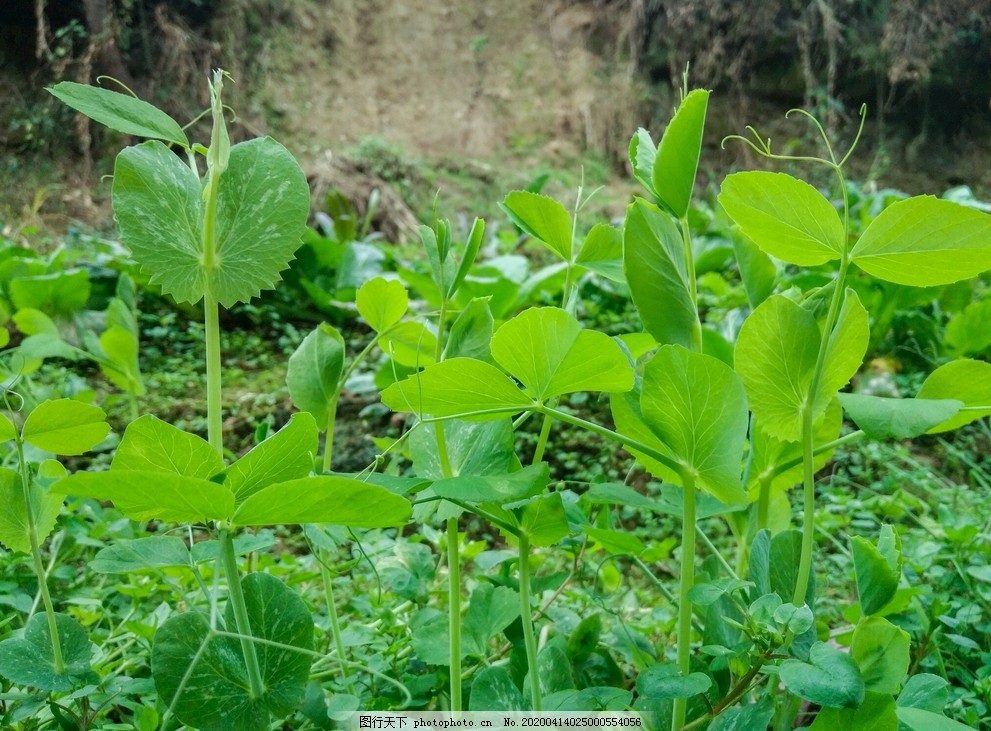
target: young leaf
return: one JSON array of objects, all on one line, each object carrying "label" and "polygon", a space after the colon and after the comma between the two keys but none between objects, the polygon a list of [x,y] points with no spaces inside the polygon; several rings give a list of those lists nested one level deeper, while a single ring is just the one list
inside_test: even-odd
[{"label": "young leaf", "polygon": [[991,267],[991,215],[972,208],[929,196],[919,196],[894,203],[880,213],[871,223],[851,251],[852,261],[865,271],[882,280],[913,286],[938,286],[973,277]]},{"label": "young leaf", "polygon": [[77,455],[87,451],[102,441],[110,433],[110,427],[106,420],[106,414],[98,407],[70,399],[59,399],[41,402],[28,416],[22,430],[22,438],[30,444],[43,450],[61,455]]},{"label": "young leaf", "polygon": [[500,207],[518,227],[531,236],[544,243],[561,258],[568,262],[572,260],[572,224],[570,215],[563,205],[549,197],[526,191],[514,191],[507,195]]},{"label": "young leaf", "polygon": [[900,541],[890,526],[884,525],[877,547],[862,536],[855,536],[852,540],[852,553],[862,614],[869,616],[883,609],[895,595],[901,576],[901,560]]},{"label": "young leaf", "polygon": [[751,308],[756,308],[766,300],[773,292],[778,273],[776,267],[771,258],[750,240],[743,237],[733,237],[733,247],[740,274]]},{"label": "young leaf", "polygon": [[453,298],[468,274],[475,262],[484,237],[485,225],[484,220],[476,218],[469,233],[462,258],[457,271],[447,293],[448,298]]},{"label": "young leaf", "polygon": [[93,86],[64,81],[47,89],[51,94],[70,107],[99,123],[125,134],[162,140],[176,144],[185,149],[189,148],[189,141],[180,125],[167,114],[151,104],[129,95]]},{"label": "young leaf", "polygon": [[259,444],[227,468],[224,485],[233,492],[236,502],[241,503],[250,496],[270,485],[308,476],[313,467],[313,458],[318,448],[319,434],[316,423],[308,412],[294,414],[286,425],[275,434]]},{"label": "young leaf", "polygon": [[17,434],[16,428],[9,418],[0,412],[0,442],[4,442],[12,440],[16,438]]},{"label": "young leaf", "polygon": [[94,647],[83,627],[72,617],[59,613],[54,614],[57,635],[59,639],[65,667],[60,670],[56,668],[50,627],[45,612],[38,612],[27,622],[23,638],[9,638],[0,643],[0,674],[15,684],[27,686],[44,692],[66,692],[99,680],[91,668],[90,663]]},{"label": "young leaf", "polygon": [[705,90],[695,89],[686,96],[665,130],[657,150],[652,173],[652,183],[658,199],[678,218],[683,218],[687,213],[691,199],[701,150],[701,145],[709,92]]},{"label": "young leaf", "polygon": [[835,208],[812,186],[787,174],[758,171],[732,173],[724,179],[719,196],[720,204],[748,237],[764,252],[782,260],[802,266],[816,266],[841,257],[845,249],[843,225]]},{"label": "young leaf", "polygon": [[[18,472],[7,468],[0,468],[0,505],[5,506],[0,512],[0,542],[10,550],[30,553],[31,547],[28,507],[25,502],[21,476]],[[62,496],[52,494],[36,485],[31,485],[29,492],[31,513],[33,514],[39,542],[44,542],[54,527],[62,506]]]},{"label": "young leaf", "polygon": [[325,430],[331,415],[331,402],[343,371],[345,354],[345,343],[337,329],[330,325],[323,323],[305,337],[300,345],[289,358],[286,379],[290,397],[297,408],[313,415],[321,431]]},{"label": "young leaf", "polygon": [[954,417],[964,405],[962,401],[947,399],[936,400],[928,399],[908,399],[886,398],[855,394],[839,393],[838,397],[848,417],[872,439],[909,439],[923,434]]},{"label": "young leaf", "polygon": [[567,393],[582,391],[627,391],[633,387],[633,371],[629,360],[615,341],[599,331],[584,330],[575,318],[560,308],[545,307],[528,309],[499,328],[491,341],[492,358],[524,385],[526,393],[542,401]]},{"label": "young leaf", "polygon": [[524,410],[533,405],[533,400],[527,396],[499,369],[485,362],[467,358],[452,358],[433,365],[424,370],[388,387],[381,394],[382,401],[394,411],[441,416],[458,416],[477,411],[500,410],[499,414],[489,414],[479,418],[500,418],[508,414]]},{"label": "young leaf", "polygon": [[920,399],[948,399],[961,401],[968,407],[988,406],[988,409],[976,409],[972,411],[961,411],[954,417],[932,428],[929,433],[940,433],[958,428],[979,419],[991,415],[991,364],[981,361],[963,359],[944,364],[931,373],[926,379],[916,397]]},{"label": "young leaf", "polygon": [[112,501],[117,509],[133,520],[142,521],[154,519],[173,522],[196,523],[229,519],[234,510],[234,497],[229,489],[213,481],[157,471],[112,470],[103,472],[78,472],[54,484],[49,490],[54,494]]},{"label": "young leaf", "polygon": [[623,232],[606,223],[601,223],[594,226],[588,233],[577,257],[576,263],[612,281],[620,283],[626,282],[623,266]]},{"label": "young leaf", "polygon": [[647,129],[639,128],[631,139],[629,149],[629,158],[634,176],[654,198],[658,197],[652,182],[653,174],[657,153],[657,149]]},{"label": "young leaf", "polygon": [[494,320],[489,305],[489,298],[473,298],[458,316],[451,328],[444,350],[444,358],[463,357],[487,360],[490,353],[490,345],[494,328]]},{"label": "young leaf", "polygon": [[550,547],[571,533],[564,506],[560,493],[553,492],[548,494],[539,496],[527,503],[523,509],[520,519],[521,530],[527,534],[532,546],[541,547]]},{"label": "young leaf", "polygon": [[207,480],[223,471],[225,466],[219,454],[201,437],[184,431],[151,415],[145,415],[129,424],[117,449],[112,464],[112,470],[159,472]]},{"label": "young leaf", "polygon": [[350,478],[319,476],[291,480],[270,485],[252,494],[239,505],[232,518],[232,523],[239,526],[282,524],[324,523],[363,528],[391,527],[401,525],[408,520],[411,509],[410,502],[382,487]]},{"label": "young leaf", "polygon": [[748,426],[747,400],[742,381],[730,367],[712,357],[692,352],[678,346],[665,345],[660,348],[644,370],[644,382],[641,405],[644,421],[656,435],[673,452],[684,469],[694,473],[697,486],[727,504],[745,502],[741,481],[741,459]]},{"label": "young leaf", "polygon": [[641,199],[636,199],[628,208],[623,232],[624,268],[631,295],[647,331],[661,344],[675,344],[691,348],[693,344],[693,333],[698,323],[697,310],[692,300],[683,240],[678,228],[667,213]]},{"label": "young leaf", "polygon": [[399,322],[407,311],[409,302],[406,290],[400,282],[377,277],[363,284],[356,294],[356,304],[359,313],[374,331],[380,333]]},{"label": "young leaf", "polygon": [[139,396],[144,395],[145,389],[142,379],[138,361],[139,344],[136,335],[129,330],[119,326],[113,326],[104,331],[99,338],[99,345],[105,358],[98,361],[102,371],[117,387],[126,392]]},{"label": "young leaf", "polygon": [[[254,573],[244,578],[242,585],[252,636],[265,641],[255,644],[265,692],[261,697],[252,697],[246,684],[247,672],[241,642],[237,637],[218,636],[212,632],[206,615],[192,611],[170,617],[156,632],[152,646],[152,674],[159,694],[184,724],[205,731],[228,731],[268,728],[272,717],[281,719],[292,713],[303,698],[310,669],[313,644],[313,619],[307,607],[295,592],[270,574]],[[232,607],[229,603],[225,616],[227,630],[234,633],[236,625]]]}]

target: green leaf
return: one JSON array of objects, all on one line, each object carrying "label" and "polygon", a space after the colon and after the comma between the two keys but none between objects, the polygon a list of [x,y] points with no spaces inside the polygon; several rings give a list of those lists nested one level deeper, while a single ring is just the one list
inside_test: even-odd
[{"label": "green leaf", "polygon": [[491,343],[492,357],[524,385],[527,394],[540,402],[563,394],[581,391],[627,391],[633,387],[633,370],[629,360],[615,341],[603,333],[583,329],[577,320],[562,309],[552,307],[530,308],[504,324],[496,331]]},{"label": "green leaf", "polygon": [[606,223],[601,223],[594,226],[587,235],[576,259],[576,263],[612,281],[622,283],[626,281],[623,266],[623,232]]},{"label": "green leaf", "polygon": [[472,682],[469,704],[469,711],[518,711],[524,707],[524,701],[522,695],[504,666],[490,666],[485,667],[476,674]]},{"label": "green leaf", "polygon": [[[504,476],[518,464],[514,450],[512,419],[505,418],[486,422],[474,422],[459,420],[447,420],[442,423],[449,466],[453,476],[468,475],[497,475]],[[424,425],[412,431],[409,438],[410,453],[417,476],[439,481],[444,478],[435,427]]]},{"label": "green leaf", "polygon": [[239,526],[282,524],[325,523],[365,528],[391,527],[401,525],[408,520],[411,509],[409,501],[379,486],[344,477],[318,476],[292,480],[270,485],[252,494],[239,505],[232,518],[232,523]]},{"label": "green leaf", "polygon": [[863,362],[870,339],[870,330],[868,314],[855,291],[848,288],[841,306],[835,327],[828,337],[821,381],[815,399],[813,408],[814,418],[818,418],[833,399],[838,391],[845,386],[858,371]]},{"label": "green leaf", "polygon": [[963,311],[953,316],[947,324],[945,334],[945,342],[955,353],[963,355],[980,353],[991,347],[991,330],[986,326],[991,318],[991,299],[984,299],[967,305]]},{"label": "green leaf", "polygon": [[[619,434],[645,445],[668,457],[673,462],[676,458],[667,444],[661,441],[644,419],[641,407],[642,393],[635,391],[626,394],[616,393],[610,395],[611,414]],[[656,478],[670,482],[679,481],[680,477],[672,467],[633,448],[625,447],[645,469]]]},{"label": "green leaf", "polygon": [[[802,535],[799,530],[788,530],[777,533],[772,537],[767,530],[760,532],[752,543],[749,566],[751,580],[756,584],[755,593],[758,597],[773,593],[780,598],[792,598],[796,586],[801,553]],[[812,606],[815,596],[815,583],[814,578],[810,579],[806,595],[806,603]]]},{"label": "green leaf", "polygon": [[42,334],[50,335],[56,337],[61,337],[57,326],[48,315],[41,311],[33,308],[26,308],[15,312],[12,318],[19,331],[28,336]]},{"label": "green leaf", "polygon": [[680,232],[668,214],[638,197],[628,208],[623,232],[624,268],[631,295],[647,331],[661,344],[675,344],[693,347],[693,333],[698,323],[697,309],[693,303],[683,240]]},{"label": "green leaf", "polygon": [[201,437],[184,431],[151,415],[145,415],[129,423],[112,462],[112,471],[122,470],[166,473],[207,480],[222,472],[225,467],[223,460],[213,447]]},{"label": "green leaf", "polygon": [[657,151],[652,174],[653,187],[659,200],[679,218],[686,216],[691,200],[701,149],[701,145],[709,92],[705,90],[695,89],[684,98],[674,116],[666,128]]},{"label": "green leaf", "polygon": [[[18,472],[7,468],[0,468],[0,505],[5,506],[0,512],[0,542],[12,551],[31,552],[30,526],[28,508],[25,499],[21,476]],[[33,515],[39,542],[43,543],[51,532],[61,511],[63,501],[60,495],[52,494],[33,483],[28,490],[31,514]]]},{"label": "green leaf", "polygon": [[494,328],[494,321],[489,305],[489,297],[472,299],[459,315],[452,326],[444,350],[444,358],[464,357],[487,361],[490,353],[490,345]]},{"label": "green leaf", "polygon": [[413,321],[406,321],[394,326],[380,342],[382,349],[401,365],[412,368],[420,368],[434,364],[437,339],[435,334],[421,322]]},{"label": "green leaf", "polygon": [[943,678],[932,674],[922,673],[909,677],[897,699],[897,706],[904,708],[917,708],[941,715],[949,697],[948,689],[951,684]]},{"label": "green leaf", "polygon": [[542,698],[542,711],[624,711],[629,709],[633,696],[631,692],[619,687],[609,686],[597,686],[593,687],[585,687],[580,690],[565,690],[550,694]]},{"label": "green leaf", "polygon": [[765,730],[770,724],[774,716],[774,706],[770,696],[763,696],[759,702],[728,709],[714,718],[708,727],[708,731],[744,731]]},{"label": "green leaf", "polygon": [[654,189],[652,179],[657,153],[657,149],[648,131],[640,127],[631,139],[629,149],[629,158],[634,176],[647,190],[655,199],[658,195]]},{"label": "green leaf", "polygon": [[17,433],[16,427],[6,415],[0,413],[0,442],[4,442],[16,439]]},{"label": "green leaf", "polygon": [[[571,664],[564,648],[562,638],[558,637],[542,647],[537,656],[537,670],[541,695],[545,696],[553,693],[576,688]],[[524,681],[523,687],[528,691],[532,687],[528,674]]]},{"label": "green leaf", "polygon": [[889,525],[883,525],[877,546],[861,536],[855,536],[852,540],[852,552],[862,613],[869,616],[883,609],[895,595],[901,576],[901,545],[899,537]]},{"label": "green leaf", "polygon": [[810,651],[810,662],[791,659],[786,660],[780,665],[779,676],[782,682],[789,691],[813,703],[829,708],[854,708],[860,706],[865,697],[865,684],[855,661],[847,654],[823,642],[815,642]]},{"label": "green leaf", "polygon": [[464,618],[463,631],[463,650],[466,654],[484,657],[489,656],[489,643],[491,639],[504,630],[520,615],[520,602],[518,593],[507,587],[495,587],[490,584],[483,584],[472,592],[469,608]]},{"label": "green leaf", "polygon": [[938,400],[885,398],[865,395],[839,393],[838,397],[848,417],[871,439],[907,439],[919,436],[954,417],[964,405],[962,401],[947,399]]},{"label": "green leaf", "polygon": [[114,326],[103,332],[99,338],[99,344],[105,358],[98,361],[102,371],[119,389],[137,396],[144,395],[145,389],[142,379],[138,359],[139,344],[136,335],[124,327]]},{"label": "green leaf", "polygon": [[890,695],[868,691],[862,704],[857,708],[846,708],[842,709],[830,708],[821,709],[809,731],[833,731],[837,729],[856,729],[856,731],[898,731],[899,726],[894,701]]},{"label": "green leaf", "polygon": [[67,269],[63,271],[40,275],[20,277],[10,282],[9,286],[12,303],[17,310],[34,309],[42,311],[54,317],[72,317],[84,308],[90,294],[90,280],[88,272],[82,269]]},{"label": "green leaf", "polygon": [[225,486],[234,494],[235,500],[238,504],[267,486],[307,476],[313,468],[313,459],[318,447],[319,433],[312,414],[305,412],[294,414],[286,425],[275,434],[259,444],[227,468]]},{"label": "green leaf", "polygon": [[380,333],[399,322],[406,313],[409,303],[408,294],[401,282],[394,280],[387,280],[381,277],[376,277],[363,284],[356,293],[356,303],[359,314],[374,331]]},{"label": "green leaf", "polygon": [[990,408],[962,411],[952,418],[931,429],[928,433],[940,433],[953,430],[991,414],[991,364],[981,361],[962,359],[945,364],[934,371],[928,376],[917,394],[918,399],[955,399],[961,401],[968,407],[988,406]]},{"label": "green leaf", "polygon": [[834,206],[809,184],[783,173],[750,171],[731,174],[724,179],[718,200],[728,214],[760,249],[774,257],[801,266],[816,266],[841,257],[845,249],[843,225]]},{"label": "green leaf", "polygon": [[738,337],[735,352],[736,369],[745,384],[751,410],[764,431],[774,438],[786,441],[798,441],[801,434],[801,412],[807,398],[821,338],[818,326],[813,315],[783,295],[777,295],[769,298],[752,313],[743,324]]},{"label": "green leaf", "polygon": [[635,535],[624,531],[586,527],[584,531],[586,535],[607,552],[615,554],[627,554],[635,556],[643,552],[645,547],[642,541]]},{"label": "green leaf", "polygon": [[526,191],[513,191],[500,203],[500,207],[518,227],[531,236],[544,243],[564,260],[570,263],[572,255],[572,224],[570,215],[561,203],[549,197]]},{"label": "green leaf", "polygon": [[[305,605],[295,592],[270,575],[255,573],[244,578],[242,585],[252,636],[267,642],[255,643],[264,689],[263,696],[253,698],[249,692],[246,667],[240,639],[211,633],[206,616],[198,612],[188,612],[171,617],[155,633],[152,649],[152,672],[159,695],[172,709],[176,717],[188,726],[206,731],[235,731],[268,728],[273,717],[280,720],[293,712],[302,700],[309,675],[313,645],[313,620]],[[228,605],[226,616],[227,631],[236,632],[232,606]]]},{"label": "green leaf", "polygon": [[63,81],[47,90],[65,104],[97,122],[125,134],[162,140],[176,144],[184,148],[189,148],[189,142],[181,126],[167,114],[154,106],[130,95],[79,83]]},{"label": "green leaf", "polygon": [[483,219],[476,218],[469,233],[462,259],[454,278],[450,285],[447,294],[448,298],[453,298],[461,286],[475,262],[484,237],[485,223]]},{"label": "green leaf", "polygon": [[611,482],[609,483],[593,483],[583,495],[583,499],[594,504],[624,505],[641,510],[657,510],[658,506],[655,500],[622,483]]},{"label": "green leaf", "polygon": [[713,357],[691,352],[678,346],[664,345],[644,369],[644,388],[640,403],[644,419],[653,432],[670,448],[685,469],[694,473],[697,486],[727,504],[745,502],[740,476],[742,454],[749,421],[746,397],[742,381],[731,368]]},{"label": "green leaf", "polygon": [[102,441],[110,433],[110,426],[106,422],[106,413],[98,407],[70,399],[56,399],[42,402],[29,414],[22,429],[22,438],[30,444],[40,449],[60,455],[77,455],[87,451]]},{"label": "green leaf", "polygon": [[0,643],[0,674],[16,685],[22,685],[48,692],[67,692],[90,683],[98,682],[98,678],[91,668],[90,662],[94,648],[82,626],[70,616],[59,613],[54,614],[57,635],[59,639],[65,668],[60,672],[56,670],[50,629],[46,612],[40,612],[33,615],[26,625],[23,638],[9,638]]},{"label": "green leaf", "polygon": [[860,622],[854,632],[851,648],[851,656],[857,662],[867,690],[889,695],[896,693],[908,673],[910,660],[910,637],[906,632],[884,618],[870,617]]},{"label": "green leaf", "polygon": [[192,565],[189,551],[181,539],[170,536],[151,536],[132,540],[120,540],[100,550],[94,559],[86,565],[89,569],[98,573],[108,574],[137,572],[175,567],[188,567]]},{"label": "green leaf", "polygon": [[337,329],[330,325],[322,323],[307,335],[288,360],[286,381],[293,404],[299,409],[313,414],[321,431],[325,431],[330,419],[333,399],[343,371],[345,355],[345,343]]},{"label": "green leaf", "polygon": [[681,674],[677,667],[671,664],[660,664],[649,667],[638,676],[636,684],[640,696],[655,702],[670,700],[677,698],[688,698],[705,693],[712,687],[712,679],[704,673],[695,672],[686,676]]},{"label": "green leaf", "polygon": [[116,508],[130,518],[140,521],[155,519],[166,521],[196,523],[229,519],[234,510],[234,496],[226,487],[209,480],[156,471],[113,470],[105,472],[89,473],[76,473],[50,487],[53,493],[113,502]]},{"label": "green leaf", "polygon": [[777,268],[771,258],[766,254],[750,240],[742,237],[733,237],[733,248],[740,274],[751,308],[756,308],[766,300],[773,292],[777,277]]},{"label": "green leaf", "polygon": [[283,146],[269,138],[260,138],[232,146],[228,167],[221,177],[217,194],[215,265],[209,272],[203,262],[204,243],[201,237],[203,200],[198,177],[161,143],[152,141],[123,150],[116,159],[113,189],[113,204],[123,240],[153,284],[178,301],[196,304],[209,290],[224,308],[247,300],[272,287],[300,244],[309,211],[309,189],[304,176],[294,158]]},{"label": "green leaf", "polygon": [[897,717],[900,722],[908,727],[909,731],[972,731],[972,727],[948,718],[943,715],[918,708],[898,706],[896,710]]},{"label": "green leaf", "polygon": [[549,469],[546,463],[541,462],[524,468],[515,472],[485,475],[462,475],[436,481],[432,486],[434,493],[441,497],[469,503],[491,503],[502,504],[514,502],[539,494],[546,488],[549,480]]},{"label": "green leaf", "polygon": [[499,369],[485,362],[467,358],[452,358],[433,365],[423,371],[389,387],[382,392],[382,401],[394,411],[443,416],[457,416],[477,411],[500,409],[503,413],[491,415],[487,418],[500,418],[506,414],[524,410],[533,405],[533,400],[529,398]]},{"label": "green leaf", "polygon": [[520,529],[529,536],[530,544],[536,547],[550,547],[571,533],[564,506],[560,493],[554,492],[534,498],[524,506],[520,520]]},{"label": "green leaf", "polygon": [[896,202],[884,209],[870,224],[851,251],[852,261],[868,273],[883,280],[905,285],[926,287],[942,285],[973,277],[991,267],[991,215],[966,206],[928,196],[919,196]]}]

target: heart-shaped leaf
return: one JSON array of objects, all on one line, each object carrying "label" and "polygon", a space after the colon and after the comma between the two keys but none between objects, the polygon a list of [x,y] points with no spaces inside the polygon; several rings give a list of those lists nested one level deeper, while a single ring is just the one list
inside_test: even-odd
[{"label": "heart-shaped leaf", "polygon": [[[309,675],[313,645],[313,620],[305,605],[295,592],[270,575],[255,573],[244,578],[242,586],[252,636],[267,642],[255,645],[265,691],[261,697],[250,696],[245,662],[240,639],[225,635],[218,635],[211,630],[206,616],[195,611],[173,616],[156,631],[152,649],[152,673],[158,693],[183,723],[203,731],[225,731],[267,728],[272,718],[281,719],[292,712],[302,700]],[[228,632],[236,632],[232,606],[228,605],[225,624]]]},{"label": "heart-shaped leaf", "polygon": [[47,615],[43,612],[34,615],[26,625],[23,638],[9,638],[0,643],[0,674],[15,684],[28,686],[42,691],[66,692],[89,683],[98,682],[98,676],[91,670],[90,661],[94,648],[82,626],[74,618],[57,612],[54,616],[65,668],[60,671],[56,669],[50,629]]},{"label": "heart-shaped leaf", "polygon": [[376,277],[363,284],[356,293],[356,305],[359,313],[372,329],[380,333],[399,322],[405,314],[409,303],[408,294],[402,284],[398,281]]}]

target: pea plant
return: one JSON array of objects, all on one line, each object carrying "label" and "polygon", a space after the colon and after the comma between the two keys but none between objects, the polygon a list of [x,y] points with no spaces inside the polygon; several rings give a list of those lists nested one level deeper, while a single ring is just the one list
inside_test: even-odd
[{"label": "pea plant", "polygon": [[[135,298],[128,279],[121,282],[102,337],[89,336],[87,349],[131,400],[132,416],[106,469],[69,472],[56,457],[79,455],[104,441],[111,430],[100,407],[70,399],[45,400],[29,410],[8,387],[0,438],[14,445],[0,471],[0,543],[29,555],[40,597],[14,634],[0,642],[0,677],[37,697],[61,728],[90,728],[96,714],[86,698],[109,704],[121,688],[108,662],[113,631],[100,648],[49,587],[43,549],[65,500],[111,502],[126,518],[160,527],[156,535],[112,542],[98,553],[93,570],[113,575],[164,570],[185,576],[147,634],[157,708],[133,716],[141,728],[255,731],[301,711],[315,727],[327,728],[332,715],[309,691],[328,683],[327,654],[315,643],[312,605],[270,571],[246,569],[243,557],[265,548],[251,532],[262,525],[300,525],[320,568],[332,649],[340,670],[336,710],[383,701],[361,696],[338,613],[333,558],[350,530],[418,525],[446,569],[441,604],[413,610],[404,637],[421,665],[438,670],[444,690],[431,703],[452,710],[637,710],[654,729],[790,729],[815,716],[810,726],[951,731],[965,727],[945,716],[946,680],[917,670],[905,610],[913,599],[899,532],[885,524],[874,537],[830,536],[851,553],[859,602],[845,614],[852,626],[829,628],[815,571],[818,472],[841,446],[859,440],[901,440],[946,432],[991,414],[988,363],[961,358],[936,368],[913,398],[883,398],[844,391],[869,352],[871,315],[850,283],[852,272],[893,286],[932,287],[967,279],[991,268],[991,215],[929,196],[900,199],[860,229],[852,225],[845,168],[860,135],[841,156],[812,115],[801,112],[822,136],[822,155],[780,155],[760,136],[728,138],[773,161],[823,166],[833,174],[843,200],[837,207],[810,184],[780,172],[740,171],[723,180],[718,200],[735,227],[733,250],[750,312],[736,332],[715,328],[699,298],[700,243],[693,239],[690,215],[710,93],[688,88],[658,144],[645,129],[630,140],[630,164],[644,192],[629,204],[622,226],[581,226],[588,195],[580,188],[572,206],[531,191],[511,191],[500,204],[512,223],[556,259],[549,271],[562,279],[559,306],[513,307],[486,289],[479,264],[486,224],[476,219],[459,245],[455,225],[437,218],[419,231],[430,273],[404,272],[427,300],[417,304],[398,277],[376,276],[355,287],[354,308],[370,331],[366,346],[350,355],[341,329],[323,322],[306,335],[287,363],[287,387],[298,414],[240,458],[224,449],[220,312],[274,287],[305,235],[310,193],[299,164],[270,137],[230,144],[220,71],[212,76],[209,144],[192,143],[178,122],[133,95],[65,82],[51,89],[59,99],[101,124],[147,141],[125,148],[116,158],[111,195],[122,238],[149,283],[177,302],[203,306],[207,439],[139,410]],[[672,647],[635,655],[633,682],[600,645],[601,621],[595,614],[566,629],[549,611],[574,569],[542,605],[544,556],[598,552],[642,570],[673,610]],[[334,473],[334,433],[342,392],[375,357],[384,362],[375,376],[383,404],[409,421],[399,439],[376,441],[383,453],[360,474]],[[551,477],[550,455],[563,428],[585,431],[627,451],[662,486],[648,496],[620,483],[592,485],[581,494]],[[627,288],[646,332],[612,337],[580,322],[580,284],[591,275]],[[666,536],[632,536],[613,517],[619,509],[677,515],[677,581],[670,588],[651,564],[671,549]],[[467,534],[482,525],[505,541],[497,572],[480,579],[461,570],[479,549]],[[612,423],[579,417],[566,401],[583,392],[601,395]],[[721,554],[701,527],[721,518],[735,543],[735,556]],[[410,475],[382,469],[394,453],[408,456]],[[790,490],[798,485],[800,523],[793,528]],[[530,418],[536,435],[531,453],[521,436]]]},{"label": "pea plant", "polygon": [[[443,422],[455,429],[488,429],[493,444],[496,424],[513,427],[507,416],[538,414],[544,418],[533,467],[501,469],[482,479],[434,483],[433,492],[490,520],[519,541],[521,612],[525,631],[533,610],[526,596],[526,565],[534,528],[552,544],[568,533],[584,530],[555,499],[538,467],[555,420],[569,423],[624,445],[651,474],[667,483],[681,508],[681,565],[675,663],[654,665],[639,675],[635,707],[650,714],[657,728],[791,728],[804,702],[822,707],[813,726],[961,728],[919,697],[942,682],[933,675],[909,675],[909,634],[887,618],[904,609],[899,536],[886,526],[875,543],[856,537],[852,544],[860,606],[848,652],[821,638],[816,625],[816,588],[812,573],[816,522],[816,472],[839,445],[859,439],[905,439],[952,429],[991,413],[981,386],[991,365],[975,361],[953,361],[932,373],[914,399],[895,399],[840,393],[863,363],[870,335],[869,315],[846,280],[852,265],[883,282],[930,287],[972,277],[991,267],[991,218],[979,211],[927,196],[905,199],[882,212],[857,239],[850,232],[848,200],[838,211],[814,186],[780,172],[740,172],[726,177],[718,199],[743,234],[735,244],[739,269],[754,308],[730,348],[700,315],[689,213],[709,92],[687,92],[658,146],[643,129],[631,140],[630,165],[649,196],[629,205],[622,232],[593,229],[581,247],[575,247],[576,221],[558,201],[523,191],[512,192],[502,204],[514,222],[566,262],[569,274],[584,263],[621,259],[626,280],[649,337],[618,341],[584,328],[564,309],[532,307],[502,324],[492,336],[488,358],[452,356],[384,389],[382,400],[394,410],[416,413],[422,425]],[[727,563],[700,577],[696,563],[697,519],[702,498],[706,515],[723,514],[740,543],[736,568]],[[615,430],[580,419],[555,405],[560,396],[577,391],[609,392]],[[765,158],[824,165],[835,173],[839,191],[847,192],[843,169],[857,142],[840,158],[823,132],[824,157],[777,155],[761,137],[743,140]],[[774,295],[779,262],[804,268],[839,263],[828,284],[805,292],[795,287]],[[510,696],[532,708],[541,709],[541,689],[529,631],[529,697]],[[789,529],[787,490],[802,485],[802,529]],[[486,669],[486,686],[513,687],[496,666]],[[859,430],[840,437],[843,413]]]}]

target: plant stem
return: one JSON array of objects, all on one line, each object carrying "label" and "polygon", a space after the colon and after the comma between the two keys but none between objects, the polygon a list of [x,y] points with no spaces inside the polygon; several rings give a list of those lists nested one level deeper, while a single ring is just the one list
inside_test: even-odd
[{"label": "plant stem", "polygon": [[252,639],[252,633],[236,560],[232,538],[227,528],[222,528],[219,535],[220,555],[228,581],[230,600],[246,666],[249,685],[249,696],[254,699],[261,698],[265,691],[256,649]]},{"label": "plant stem", "polygon": [[329,570],[324,561],[320,561],[321,573],[324,586],[325,599],[327,603],[332,635],[341,668],[341,682],[349,694],[355,695],[355,689],[348,679],[348,662],[341,632],[332,583],[332,577]]},{"label": "plant stem", "polygon": [[[677,649],[679,669],[682,676],[687,677],[690,673],[691,653],[692,607],[689,594],[694,583],[695,568],[694,564],[696,540],[695,526],[696,514],[695,476],[687,470],[682,470],[683,492],[683,521],[679,597]],[[686,722],[687,698],[676,698],[673,703],[672,731],[679,731]]]},{"label": "plant stem", "polygon": [[33,508],[30,476],[28,472],[24,455],[23,444],[19,435],[15,435],[14,439],[17,450],[23,497],[34,569],[39,582],[39,588],[45,608],[52,644],[54,668],[57,674],[62,674],[65,670],[65,664],[60,639],[58,633],[54,607],[47,584],[47,573],[42,559],[40,542],[37,529],[37,523]]},{"label": "plant stem", "polygon": [[458,712],[463,710],[463,703],[461,674],[461,614],[460,610],[461,598],[460,566],[458,524],[457,518],[452,517],[447,519],[447,533],[449,608],[449,641],[451,676],[450,685],[452,711]]},{"label": "plant stem", "polygon": [[769,475],[766,476],[762,474],[759,480],[759,492],[757,518],[757,530],[758,532],[767,528],[769,517],[770,489],[773,476]]},{"label": "plant stem", "polygon": [[219,306],[213,295],[208,292],[204,298],[204,313],[206,348],[207,404],[208,428],[208,442],[219,454],[223,455],[222,409],[220,336],[219,325]]},{"label": "plant stem", "polygon": [[532,464],[537,464],[542,460],[548,441],[549,435],[553,421],[553,417],[549,414],[545,414],[532,462]]},{"label": "plant stem", "polygon": [[687,216],[679,219],[683,242],[683,252],[691,300],[695,308],[695,321],[692,334],[693,350],[702,353],[702,330],[697,303],[697,285],[691,237]]},{"label": "plant stem", "polygon": [[532,710],[540,713],[542,704],[539,672],[537,660],[537,647],[532,618],[530,584],[529,554],[530,550],[528,534],[521,532],[519,536],[519,574],[521,617],[523,628],[531,691]]},{"label": "plant stem", "polygon": [[322,473],[329,473],[331,470],[331,464],[333,449],[333,439],[336,416],[337,405],[343,383],[338,385],[328,404],[328,417],[325,432],[325,438],[322,465]]}]

